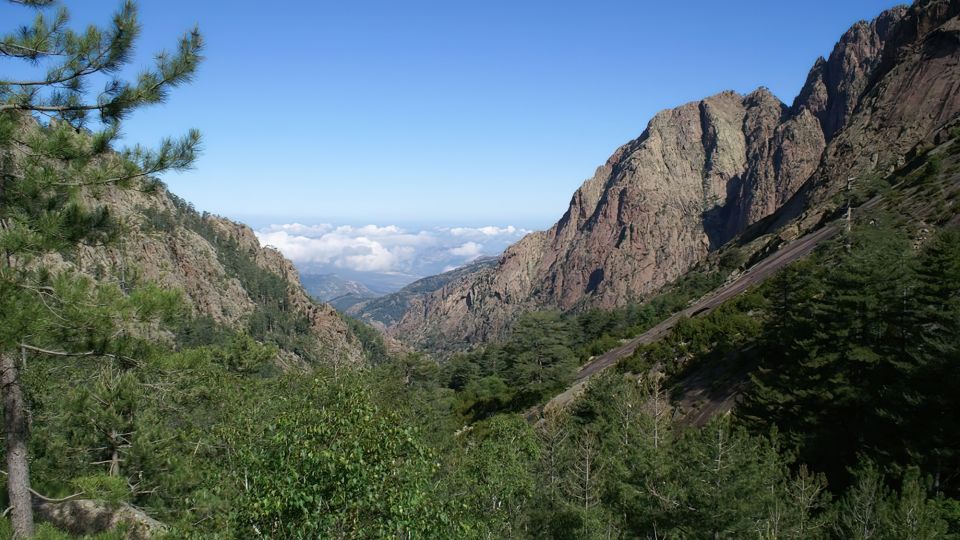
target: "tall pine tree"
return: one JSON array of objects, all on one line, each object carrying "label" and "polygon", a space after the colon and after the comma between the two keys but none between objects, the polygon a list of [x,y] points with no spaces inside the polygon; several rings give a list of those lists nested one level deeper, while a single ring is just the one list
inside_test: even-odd
[{"label": "tall pine tree", "polygon": [[[157,290],[126,291],[119,282],[93,282],[64,265],[51,266],[51,261],[68,257],[79,244],[100,245],[116,238],[119,228],[106,209],[95,203],[100,190],[149,185],[148,176],[189,167],[199,146],[199,134],[193,130],[181,140],[165,139],[155,151],[137,147],[117,153],[112,148],[120,132],[121,120],[138,107],[164,102],[170,89],[190,80],[201,59],[202,39],[195,29],[181,38],[176,52],[156,54],[156,65],[129,82],[118,75],[129,62],[140,30],[135,3],[127,0],[104,28],[91,26],[79,32],[69,28],[69,12],[52,0],[9,0],[34,12],[33,21],[0,38],[0,57],[22,61],[37,74],[17,79],[0,77],[0,302],[0,376],[2,382],[8,494],[15,537],[27,538],[33,535],[28,453],[28,415],[20,373],[27,355],[125,359],[138,326],[148,324],[170,309],[173,298]],[[95,91],[92,85],[103,83],[102,90]]]}]

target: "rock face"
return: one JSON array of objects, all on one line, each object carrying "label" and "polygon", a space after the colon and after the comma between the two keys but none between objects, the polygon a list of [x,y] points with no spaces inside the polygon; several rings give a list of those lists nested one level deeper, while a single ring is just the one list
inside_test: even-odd
[{"label": "rock face", "polygon": [[421,346],[451,345],[458,348],[501,337],[517,314],[532,309],[572,310],[584,306],[611,308],[641,297],[674,280],[746,228],[766,218],[780,226],[813,209],[843,186],[849,175],[863,174],[896,161],[960,111],[959,0],[929,0],[887,11],[873,21],[856,23],[839,41],[828,59],[817,60],[793,106],[787,107],[763,87],[745,96],[727,92],[657,114],[640,137],[619,148],[573,196],[568,210],[550,230],[531,234],[505,251],[498,264],[410,300],[406,313],[390,330],[399,339]]},{"label": "rock face", "polygon": [[318,362],[340,365],[360,365],[363,361],[362,346],[337,313],[327,305],[314,302],[305,291],[294,266],[275,249],[262,247],[250,227],[216,216],[197,213],[186,203],[160,187],[153,193],[109,188],[102,190],[93,204],[104,205],[125,227],[120,242],[107,248],[84,246],[70,259],[70,264],[98,279],[117,279],[125,286],[146,282],[155,283],[165,288],[181,290],[194,315],[206,317],[221,325],[238,328],[265,302],[262,293],[252,290],[250,274],[259,271],[278,277],[281,283],[284,309],[305,321],[316,354],[314,358],[303,358],[292,351],[282,351],[283,363],[303,365]]},{"label": "rock face", "polygon": [[80,499],[59,503],[36,501],[33,509],[40,519],[74,535],[84,535],[97,534],[113,531],[122,526],[125,531],[124,540],[145,540],[162,537],[169,532],[166,526],[150,517],[143,511],[125,503],[112,504],[101,501]]},{"label": "rock face", "polygon": [[805,213],[804,223],[818,218],[829,199],[845,187],[847,178],[857,179],[875,172],[884,172],[904,163],[904,158],[919,144],[928,144],[960,114],[960,0],[930,0],[916,3],[893,23],[882,17],[873,23],[875,27],[884,29],[884,45],[862,93],[851,114],[824,152],[821,165],[796,197],[778,216],[778,225]]}]

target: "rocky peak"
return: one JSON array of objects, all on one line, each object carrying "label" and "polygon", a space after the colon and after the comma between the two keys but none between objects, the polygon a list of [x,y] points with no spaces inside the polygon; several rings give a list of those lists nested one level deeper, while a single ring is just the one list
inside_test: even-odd
[{"label": "rocky peak", "polygon": [[610,308],[643,297],[680,276],[748,227],[774,214],[778,217],[767,222],[781,225],[828,198],[847,177],[894,164],[923,139],[958,116],[960,104],[960,0],[924,0],[909,8],[893,8],[871,22],[859,22],[843,35],[827,59],[817,59],[800,94],[789,109],[764,87],[744,96],[729,91],[658,113],[639,137],[621,147],[576,191],[564,216],[548,231],[530,234],[506,251],[496,267],[480,271],[409,302],[410,307],[391,332],[413,344],[452,343],[462,346],[501,336],[518,314],[531,309],[576,309],[583,306]]},{"label": "rocky peak", "polygon": [[779,211],[773,226],[779,227],[798,217],[806,216],[800,223],[815,223],[826,210],[825,204],[852,179],[856,180],[872,173],[884,173],[903,163],[904,157],[920,144],[930,143],[939,131],[950,125],[960,113],[960,0],[927,0],[917,2],[909,8],[892,10],[881,17],[882,25],[875,22],[873,26],[883,27],[885,40],[879,61],[852,114],[824,151],[821,165],[793,199]]},{"label": "rocky peak", "polygon": [[832,51],[828,59],[819,58],[810,72],[803,88],[795,100],[793,107],[795,114],[800,114],[803,109],[809,110],[820,122],[825,139],[829,142],[846,123],[882,61],[882,52],[892,31],[907,12],[907,8],[902,6],[884,12],[871,22],[861,21],[852,26],[841,38]]}]

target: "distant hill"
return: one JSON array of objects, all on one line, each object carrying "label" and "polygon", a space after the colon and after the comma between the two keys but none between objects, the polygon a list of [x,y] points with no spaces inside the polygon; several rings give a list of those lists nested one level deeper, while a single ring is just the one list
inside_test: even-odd
[{"label": "distant hill", "polygon": [[397,292],[374,299],[348,303],[356,297],[342,297],[331,301],[331,305],[343,311],[348,315],[362,320],[379,328],[390,327],[400,320],[409,307],[412,298],[431,293],[436,291],[451,283],[458,281],[466,276],[485,269],[493,268],[499,262],[497,257],[482,257],[461,267],[441,274],[420,279],[408,285]]},{"label": "distant hill", "polygon": [[360,282],[344,278],[336,274],[311,274],[301,272],[300,277],[304,287],[311,296],[320,301],[328,302],[334,299],[348,295],[363,299],[375,298],[381,295]]}]

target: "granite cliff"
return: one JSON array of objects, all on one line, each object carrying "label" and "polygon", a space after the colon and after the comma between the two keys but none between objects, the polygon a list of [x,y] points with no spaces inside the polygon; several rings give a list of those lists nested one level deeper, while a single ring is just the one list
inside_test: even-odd
[{"label": "granite cliff", "polygon": [[941,131],[960,113],[960,0],[925,0],[884,12],[872,22],[858,22],[841,37],[828,58],[818,58],[794,103],[788,107],[763,87],[747,95],[726,92],[656,114],[640,137],[622,146],[572,196],[568,210],[551,229],[531,234],[506,250],[495,266],[479,270],[430,292],[408,299],[406,312],[388,331],[412,345],[458,349],[503,336],[518,313],[535,309],[609,308],[640,299],[677,278],[750,227],[766,230],[786,229],[796,235],[814,226],[830,209],[832,198],[851,178],[901,165],[908,154]]}]

